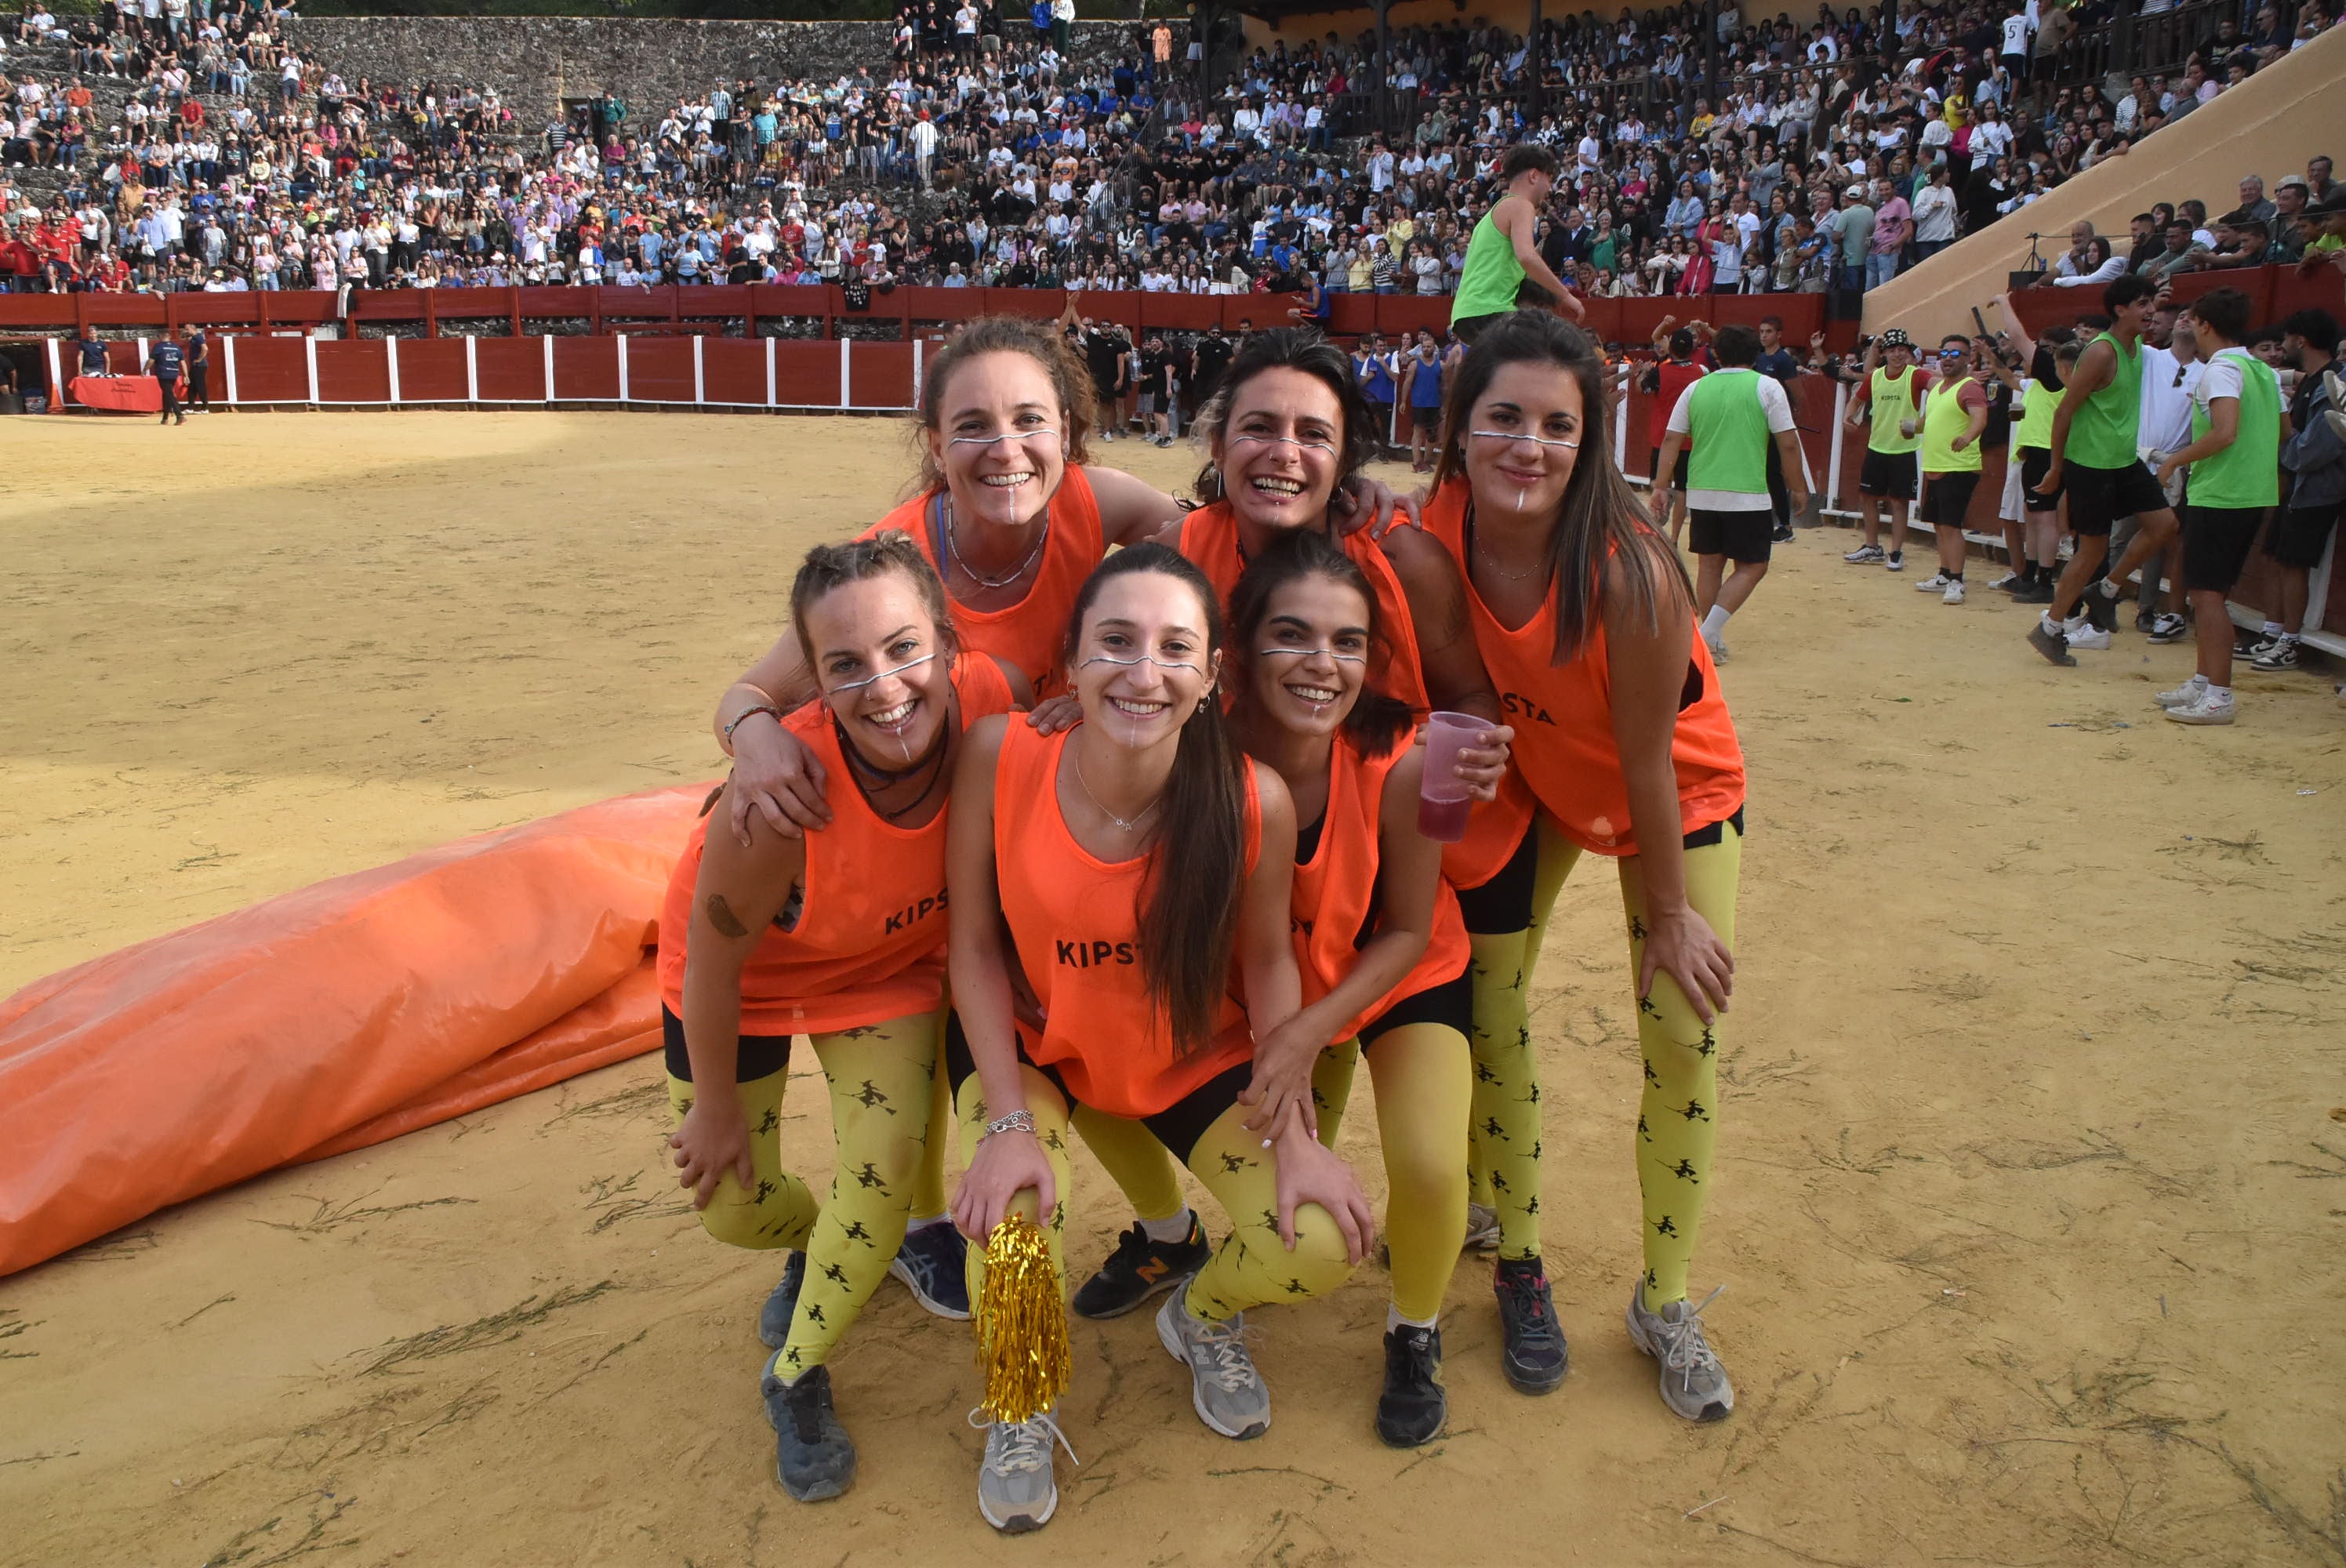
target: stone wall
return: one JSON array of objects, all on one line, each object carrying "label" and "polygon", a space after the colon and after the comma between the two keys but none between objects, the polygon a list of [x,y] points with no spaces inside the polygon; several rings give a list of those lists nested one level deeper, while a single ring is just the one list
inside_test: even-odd
[{"label": "stone wall", "polygon": [[[827,82],[864,65],[883,79],[890,55],[892,25],[880,22],[719,21],[575,17],[379,17],[300,18],[288,31],[304,57],[347,78],[491,86],[527,125],[553,117],[561,99],[590,97],[614,88],[641,114],[746,76],[763,87],[782,78]],[[1075,23],[1075,55],[1080,59],[1130,51],[1133,23]],[[1032,37],[1030,26],[1023,19],[1007,22],[1014,43]]]}]

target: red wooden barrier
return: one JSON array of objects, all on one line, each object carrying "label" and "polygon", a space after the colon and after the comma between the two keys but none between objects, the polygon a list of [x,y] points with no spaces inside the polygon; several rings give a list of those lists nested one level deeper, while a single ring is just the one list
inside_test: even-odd
[{"label": "red wooden barrier", "polygon": [[826,341],[775,341],[773,347],[776,363],[777,405],[787,407],[836,407],[842,402],[839,344]]},{"label": "red wooden barrier", "polygon": [[541,402],[546,400],[546,345],[561,340],[533,338],[486,338],[472,340],[478,397],[484,402]]},{"label": "red wooden barrier", "polygon": [[709,404],[763,407],[768,404],[766,341],[710,338],[699,341],[703,360],[703,402]]},{"label": "red wooden barrier", "polygon": [[628,376],[627,396],[629,402],[689,403],[697,400],[692,343],[686,339],[638,337],[628,340],[627,360]]},{"label": "red wooden barrier", "polygon": [[233,351],[237,373],[237,393],[240,402],[305,402],[308,399],[307,340],[296,338],[237,339]]},{"label": "red wooden barrier", "polygon": [[554,340],[556,400],[563,402],[615,402],[619,398],[618,341],[608,338],[562,337]]},{"label": "red wooden barrier", "polygon": [[467,402],[472,385],[467,369],[467,341],[462,337],[434,340],[406,340],[399,345],[399,363],[403,402]]},{"label": "red wooden barrier", "polygon": [[321,341],[316,343],[318,401],[323,403],[389,403],[392,400],[388,346],[381,341]]},{"label": "red wooden barrier", "polygon": [[851,406],[863,408],[904,408],[915,402],[913,380],[913,351],[910,344],[856,344],[851,357],[849,388]]}]

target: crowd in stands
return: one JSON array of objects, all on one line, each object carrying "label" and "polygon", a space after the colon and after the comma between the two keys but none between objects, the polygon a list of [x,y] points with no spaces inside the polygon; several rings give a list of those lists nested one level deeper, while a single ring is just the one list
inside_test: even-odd
[{"label": "crowd in stands", "polygon": [[[107,0],[97,15],[60,21],[35,4],[6,33],[25,68],[0,62],[5,164],[56,170],[44,202],[0,182],[0,285],[24,289],[388,288],[544,282],[819,281],[1232,292],[1452,292],[1498,155],[1514,141],[1548,143],[1566,166],[1541,237],[1554,271],[1591,296],[1810,290],[1855,296],[2198,107],[2338,21],[2346,0],[2270,1],[2216,26],[2178,76],[2137,80],[2118,97],[2044,81],[2065,44],[2107,7],[1997,0],[1865,12],[1821,7],[1812,23],[1722,7],[1714,42],[1697,5],[1600,21],[1591,13],[1547,25],[1539,108],[1525,38],[1478,25],[1398,31],[1380,94],[1372,36],[1254,50],[1203,81],[1203,40],[1160,21],[1078,61],[1055,0],[1006,15],[990,0],[916,0],[898,14],[894,58],[828,81],[736,81],[655,109],[614,94],[552,125],[524,125],[493,91],[460,83],[352,80],[289,47],[277,0]],[[2191,267],[2301,255],[2303,197],[2284,182],[2254,236],[2193,219]],[[2085,279],[2109,259],[2064,258]]]}]

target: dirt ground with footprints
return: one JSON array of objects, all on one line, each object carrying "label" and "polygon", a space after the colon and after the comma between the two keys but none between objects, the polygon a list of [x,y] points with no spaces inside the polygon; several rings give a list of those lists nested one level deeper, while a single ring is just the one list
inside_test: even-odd
[{"label": "dirt ground with footprints", "polygon": [[[1638,1076],[1615,888],[1591,866],[1564,893],[1538,975],[1535,1025],[1545,1054],[1547,1260],[1575,1356],[1562,1391],[1531,1400],[1502,1381],[1486,1264],[1461,1262],[1446,1316],[1449,1432],[1420,1451],[1387,1451],[1371,1431],[1386,1283],[1372,1262],[1332,1299],[1259,1317],[1276,1424],[1245,1446],[1205,1431],[1146,1317],[1076,1324],[1060,1514],[1038,1542],[996,1540],[974,1512],[970,1339],[887,1284],[833,1363],[862,1469],[846,1500],[802,1508],[780,1493],[758,1397],[755,1318],[775,1265],[705,1237],[664,1175],[660,1066],[647,1056],[371,1150],[248,1182],[0,1284],[0,1563],[839,1564],[938,1557],[1156,1563],[2340,1564],[2346,1553],[2346,718],[2316,677],[2248,680],[2235,728],[2191,731],[2160,722],[2150,695],[2188,673],[2189,647],[2119,647],[2051,670],[1995,593],[1952,608],[1838,559],[1848,534],[1804,532],[1731,632],[1725,679],[1752,769],[1737,996],[1724,1033],[1721,1179],[1695,1271],[1741,1404],[1729,1423],[1695,1430],[1667,1414],[1619,1319],[1638,1248],[1630,1146]],[[878,421],[528,412],[200,417],[187,427],[16,420],[1,424],[0,988],[268,895],[612,794],[719,771],[704,719],[722,683],[775,634],[797,555],[880,514],[911,470],[903,427]],[[1070,1257],[1099,1257],[1126,1217],[1097,1167],[1079,1160]],[[787,1107],[786,1154],[805,1170],[828,1158],[827,1108],[808,1059]],[[1102,458],[1184,489],[1196,454],[1116,444]],[[1382,1186],[1365,1087],[1344,1137],[1373,1194]]]}]

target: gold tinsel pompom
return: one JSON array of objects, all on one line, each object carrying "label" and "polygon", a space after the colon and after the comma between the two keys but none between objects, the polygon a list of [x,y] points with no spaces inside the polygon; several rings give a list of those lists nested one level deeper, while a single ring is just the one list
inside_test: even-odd
[{"label": "gold tinsel pompom", "polygon": [[978,1360],[984,1382],[981,1408],[996,1420],[1019,1423],[1052,1408],[1069,1382],[1071,1361],[1065,1308],[1045,1232],[1019,1216],[1010,1216],[994,1227],[987,1242],[983,1292],[976,1308]]}]

